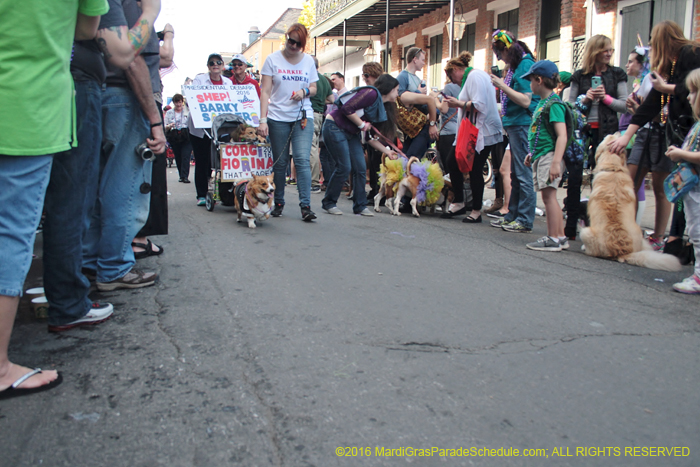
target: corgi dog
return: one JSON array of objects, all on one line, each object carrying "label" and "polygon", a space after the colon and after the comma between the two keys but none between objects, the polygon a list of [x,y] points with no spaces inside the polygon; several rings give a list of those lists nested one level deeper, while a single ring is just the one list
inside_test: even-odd
[{"label": "corgi dog", "polygon": [[248,228],[256,228],[256,220],[264,220],[269,219],[273,204],[274,187],[273,174],[266,176],[253,176],[252,180],[243,181],[234,188],[235,207],[238,213],[237,222],[241,222],[243,217],[247,218]]}]

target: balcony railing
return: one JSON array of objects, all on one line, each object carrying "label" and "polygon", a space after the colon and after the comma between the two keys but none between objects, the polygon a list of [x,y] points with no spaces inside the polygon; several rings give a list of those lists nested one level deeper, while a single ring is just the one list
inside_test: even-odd
[{"label": "balcony railing", "polygon": [[319,24],[326,20],[346,7],[358,0],[315,0],[316,14],[316,24]]}]

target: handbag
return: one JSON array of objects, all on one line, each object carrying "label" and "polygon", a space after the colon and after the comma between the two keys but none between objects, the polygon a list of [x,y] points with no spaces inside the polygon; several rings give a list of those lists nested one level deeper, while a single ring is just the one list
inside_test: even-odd
[{"label": "handbag", "polygon": [[675,203],[677,201],[696,186],[700,180],[697,170],[689,162],[681,162],[669,175],[664,181],[664,191],[667,198],[671,203]]},{"label": "handbag", "polygon": [[168,142],[181,143],[188,141],[189,137],[189,132],[187,128],[178,129],[172,128],[166,132],[166,139]]},{"label": "handbag", "polygon": [[415,138],[427,123],[428,121],[428,117],[415,107],[407,108],[402,103],[400,97],[397,97],[397,125],[405,135],[411,138]]},{"label": "handbag", "polygon": [[459,126],[455,148],[455,156],[459,170],[463,173],[467,173],[471,172],[476,151],[475,149],[479,131],[469,118],[463,118]]}]

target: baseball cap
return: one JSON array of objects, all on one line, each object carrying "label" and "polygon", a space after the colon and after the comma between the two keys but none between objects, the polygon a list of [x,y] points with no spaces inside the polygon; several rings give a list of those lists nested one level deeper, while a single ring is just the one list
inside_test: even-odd
[{"label": "baseball cap", "polygon": [[246,57],[242,54],[234,54],[232,57],[231,62],[237,60],[248,66]]},{"label": "baseball cap", "polygon": [[532,65],[529,71],[522,76],[523,79],[529,79],[531,75],[535,75],[544,77],[552,79],[554,75],[558,73],[558,69],[556,65],[552,62],[548,60],[540,60]]},{"label": "baseball cap", "polygon": [[214,58],[216,58],[222,61],[223,63],[223,59],[221,55],[217,53],[214,53],[210,54],[207,60],[207,64],[210,63],[208,62]]}]

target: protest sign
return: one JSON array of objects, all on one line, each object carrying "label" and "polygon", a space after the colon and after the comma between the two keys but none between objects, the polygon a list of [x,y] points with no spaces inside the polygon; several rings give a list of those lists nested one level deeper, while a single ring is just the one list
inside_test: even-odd
[{"label": "protest sign", "polygon": [[199,85],[197,86],[182,86],[183,93],[186,97],[193,123],[195,128],[211,128],[215,116],[220,114],[229,113],[242,117],[248,125],[257,127],[259,125],[260,103],[255,87],[251,85]]},{"label": "protest sign", "polygon": [[227,143],[220,146],[221,168],[222,182],[238,181],[252,178],[253,175],[264,176],[272,174],[273,164],[272,149],[268,146],[258,146],[254,144],[242,143]]}]

